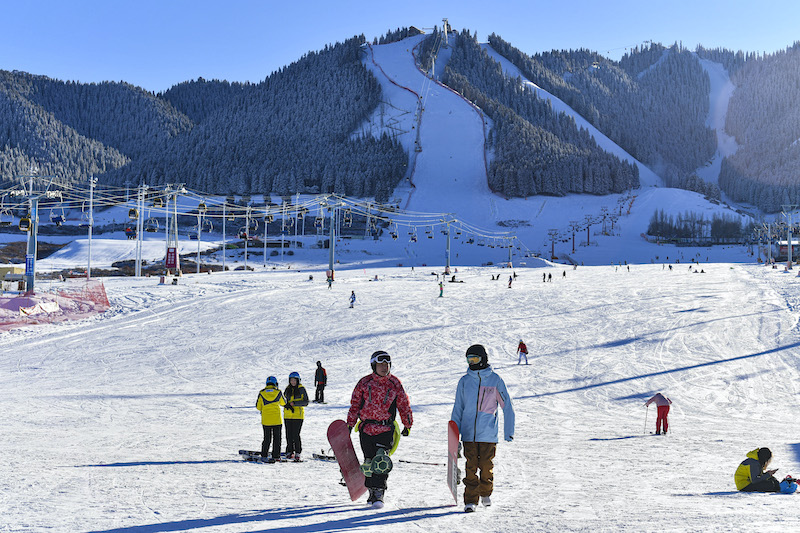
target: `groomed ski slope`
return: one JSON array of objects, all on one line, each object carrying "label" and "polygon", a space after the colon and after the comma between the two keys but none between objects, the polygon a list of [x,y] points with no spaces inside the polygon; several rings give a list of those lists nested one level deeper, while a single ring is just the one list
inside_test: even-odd
[{"label": "groomed ski slope", "polygon": [[[457,94],[425,77],[415,64],[413,54],[423,36],[416,36],[394,43],[367,47],[364,62],[382,85],[384,103],[360,130],[378,135],[383,131],[396,135],[411,155],[410,182],[400,183],[393,196],[405,210],[447,213],[487,230],[512,231],[527,247],[544,255],[550,251],[549,230],[555,228],[561,235],[555,249],[558,256],[568,255],[581,264],[602,264],[610,254],[612,261],[645,262],[657,261],[656,256],[665,256],[654,245],[650,248],[639,246],[640,235],[646,232],[653,213],[659,209],[676,218],[690,211],[710,219],[714,216],[736,216],[735,211],[711,203],[698,194],[681,190],[664,188],[662,179],[619,147],[563,102],[522,77],[520,71],[488,45],[483,45],[488,54],[501,64],[507,75],[520,78],[556,109],[572,117],[578,126],[586,129],[603,149],[639,166],[641,188],[630,193],[637,198],[631,205],[620,195],[599,196],[571,194],[564,197],[541,196],[506,199],[489,191],[486,180],[483,144],[484,126],[491,128],[491,121]],[[703,65],[712,80],[708,125],[717,130],[719,150],[713,161],[698,172],[708,181],[716,181],[721,157],[735,152],[735,141],[724,133],[725,112],[733,87],[720,64],[704,61]],[[627,202],[613,236],[602,235],[599,226],[594,226],[588,246],[572,251],[571,234],[568,246],[562,239],[570,233],[570,221],[581,223],[588,217],[600,218],[604,208],[614,214],[622,201]],[[442,255],[426,252],[424,242],[406,249],[406,264],[417,264]],[[418,96],[422,104],[422,117],[419,127],[420,153],[414,153]],[[437,73],[442,71],[448,55],[445,50],[437,62]],[[611,254],[593,249],[598,245],[616,250]],[[736,261],[739,257],[727,256],[717,260]],[[487,260],[496,262],[504,259],[493,257]],[[465,257],[477,255],[465,251]]]},{"label": "groomed ski slope", "polygon": [[[461,285],[447,283],[441,299],[431,268],[343,270],[330,291],[321,275],[288,271],[186,275],[177,286],[158,286],[155,279],[110,278],[105,282],[113,308],[103,316],[74,324],[38,327],[0,334],[0,427],[4,428],[0,445],[0,531],[113,532],[212,531],[216,532],[395,531],[636,531],[783,530],[796,524],[797,495],[736,494],[732,474],[748,450],[769,445],[780,477],[800,473],[800,446],[795,425],[800,393],[798,362],[799,279],[789,272],[751,265],[706,264],[702,275],[681,264],[670,271],[657,265],[579,267],[562,278],[563,268],[520,269],[512,288],[507,288],[508,269],[460,268]],[[238,460],[238,448],[258,449],[262,436],[255,398],[268,375],[276,375],[284,388],[290,371],[298,371],[311,390],[315,361],[322,360],[329,373],[328,405],[310,405],[303,430],[304,454],[327,449],[325,430],[331,420],[345,417],[350,394],[358,379],[369,372],[368,356],[378,348],[393,354],[393,370],[410,393],[415,420],[411,435],[403,440],[394,458],[445,463],[446,427],[457,381],[466,369],[463,353],[475,341],[488,346],[492,364],[508,384],[518,414],[515,442],[499,444],[492,507],[465,516],[462,501],[454,507],[445,483],[445,467],[395,462],[383,511],[374,512],[349,501],[334,464],[310,461],[299,464],[256,465]],[[650,409],[646,427],[644,401],[657,390],[674,399],[670,436],[653,436],[655,410]],[[521,337],[531,350],[530,366],[517,366],[514,350]],[[353,310],[346,303],[352,289],[359,299]],[[553,273],[553,282],[542,283],[541,273]]]}]

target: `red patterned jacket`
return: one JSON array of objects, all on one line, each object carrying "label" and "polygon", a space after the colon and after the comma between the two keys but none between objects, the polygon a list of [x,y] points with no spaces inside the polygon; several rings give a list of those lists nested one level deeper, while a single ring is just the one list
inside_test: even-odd
[{"label": "red patterned jacket", "polygon": [[361,379],[356,386],[352,395],[350,408],[347,419],[347,425],[353,427],[360,418],[362,422],[358,429],[369,435],[375,435],[393,430],[393,421],[398,410],[403,424],[407,429],[413,425],[413,418],[409,399],[399,379],[393,375],[382,377],[374,373]]}]

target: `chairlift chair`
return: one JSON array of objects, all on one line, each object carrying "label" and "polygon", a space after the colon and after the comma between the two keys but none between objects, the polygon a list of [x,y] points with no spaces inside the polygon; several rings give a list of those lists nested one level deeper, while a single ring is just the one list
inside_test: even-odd
[{"label": "chairlift chair", "polygon": [[159,223],[157,219],[153,217],[149,217],[145,222],[145,231],[153,233],[159,231]]},{"label": "chairlift chair", "polygon": [[50,214],[50,218],[51,222],[57,226],[61,226],[65,221],[65,216],[63,212],[63,207],[61,213],[56,212],[54,209],[51,209]]},{"label": "chairlift chair", "polygon": [[130,220],[137,220],[139,215],[137,209],[133,208],[132,207],[129,211],[128,215]]},{"label": "chairlift chair", "polygon": [[202,214],[206,213],[207,211],[207,207],[205,203],[204,202],[200,202],[198,205],[198,212]]},{"label": "chairlift chair", "polygon": [[31,227],[31,220],[28,215],[20,219],[19,225],[19,229],[22,231],[30,231]]}]

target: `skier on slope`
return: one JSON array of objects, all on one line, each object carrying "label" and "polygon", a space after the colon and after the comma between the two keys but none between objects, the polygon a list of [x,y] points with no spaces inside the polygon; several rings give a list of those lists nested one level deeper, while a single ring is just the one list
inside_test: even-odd
[{"label": "skier on slope", "polygon": [[327,383],[327,374],[326,369],[322,367],[321,361],[317,361],[317,368],[315,372],[315,403],[324,403],[324,389]]},{"label": "skier on slope", "polygon": [[[256,404],[256,408],[261,412],[261,420],[264,436],[262,443],[261,456],[261,460],[265,462],[273,463],[280,460],[281,436],[282,423],[281,416],[280,407],[286,403],[282,394],[278,387],[277,377],[269,376],[266,381],[266,387],[259,392]],[[269,449],[272,442],[272,458],[269,457]]]},{"label": "skier on slope", "polygon": [[298,462],[301,460],[302,445],[300,435],[301,430],[304,419],[304,407],[308,405],[309,401],[305,387],[300,382],[300,376],[298,372],[292,372],[289,376],[289,383],[284,392],[284,396],[286,404],[284,407],[284,421],[286,429],[287,444],[286,449],[286,460],[292,459]]},{"label": "skier on slope", "polygon": [[353,308],[356,301],[356,296],[353,289],[353,291],[351,291],[351,294],[349,300],[350,304],[350,308]]},{"label": "skier on slope", "polygon": [[668,415],[672,401],[658,392],[643,405],[648,406],[654,402],[657,406],[656,435],[661,434],[662,424],[663,426],[663,434],[666,435],[668,428]]},{"label": "skier on slope", "polygon": [[528,350],[526,345],[521,338],[517,350],[518,356],[518,365],[521,364],[523,357],[525,360],[525,364],[528,365],[528,358],[527,360]]},{"label": "skier on slope", "polygon": [[451,418],[458,426],[466,463],[465,489],[464,494],[465,512],[475,512],[479,499],[484,506],[490,506],[494,483],[493,465],[498,439],[498,424],[497,407],[502,407],[504,415],[504,439],[509,442],[513,440],[515,424],[515,416],[511,399],[504,382],[491,368],[485,348],[480,343],[469,347],[465,353],[469,367],[467,374],[460,379],[457,387],[456,396]]},{"label": "skier on slope", "polygon": [[[387,452],[394,447],[394,422],[398,410],[404,427],[401,435],[408,436],[413,423],[413,416],[408,397],[399,379],[391,374],[391,357],[386,351],[377,351],[372,354],[370,361],[373,373],[362,378],[356,386],[352,394],[350,407],[347,418],[347,424],[351,431],[360,418],[359,435],[360,445],[366,461],[372,459],[380,448]],[[368,503],[382,502],[387,485],[388,474],[373,474],[365,479],[365,484],[369,491]]]},{"label": "skier on slope", "polygon": [[740,464],[735,473],[734,477],[737,490],[745,492],[779,492],[781,489],[780,484],[773,475],[778,469],[766,470],[770,463],[772,458],[772,454],[769,448],[758,448],[747,453],[747,458]]}]

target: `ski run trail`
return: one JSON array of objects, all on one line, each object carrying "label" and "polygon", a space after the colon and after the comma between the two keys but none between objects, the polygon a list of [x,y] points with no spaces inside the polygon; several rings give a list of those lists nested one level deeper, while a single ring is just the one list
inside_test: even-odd
[{"label": "ski run trail", "polygon": [[[464,266],[440,299],[433,269],[388,268],[340,271],[330,291],[319,269],[311,282],[306,272],[287,271],[186,275],[179,285],[158,285],[155,279],[108,278],[105,282],[113,309],[93,320],[20,329],[0,335],[1,426],[0,507],[3,517],[0,531],[158,532],[163,531],[389,531],[399,527],[425,531],[682,531],[782,529],[796,524],[797,495],[737,494],[732,474],[747,452],[762,445],[772,448],[779,476],[800,473],[800,445],[794,417],[799,407],[798,344],[798,277],[760,265],[706,264],[702,275],[681,264],[671,271],[659,265],[597,266],[566,270],[559,266],[520,269],[511,290],[504,269]],[[473,342],[487,345],[493,367],[505,380],[514,401],[517,423],[515,441],[498,445],[493,506],[468,515],[449,496],[443,466],[395,462],[383,510],[373,512],[362,500],[350,502],[335,464],[311,460],[310,453],[327,450],[326,429],[331,420],[345,417],[356,380],[369,372],[368,356],[379,348],[393,354],[393,369],[410,395],[415,419],[411,435],[402,439],[394,459],[446,463],[446,428],[458,379],[466,370],[464,351]],[[265,465],[240,461],[237,449],[259,449],[262,435],[255,399],[267,376],[276,375],[283,389],[291,371],[298,371],[311,394],[316,360],[328,369],[327,405],[309,405],[302,433],[305,463]],[[655,411],[642,405],[657,390],[673,399],[670,435],[654,436]],[[521,337],[530,348],[530,365],[516,365],[515,347]],[[351,289],[358,295],[356,307],[347,308]],[[553,273],[553,282],[542,283],[542,273]]]}]

